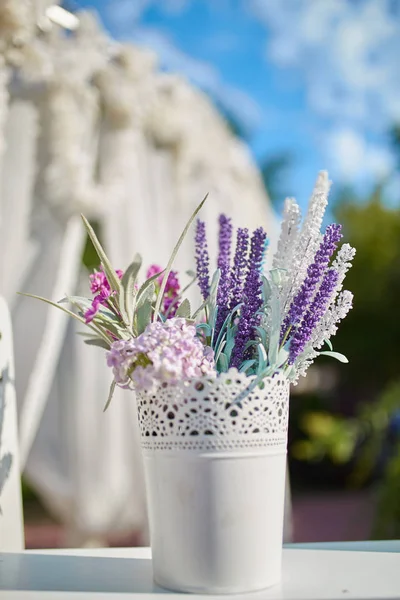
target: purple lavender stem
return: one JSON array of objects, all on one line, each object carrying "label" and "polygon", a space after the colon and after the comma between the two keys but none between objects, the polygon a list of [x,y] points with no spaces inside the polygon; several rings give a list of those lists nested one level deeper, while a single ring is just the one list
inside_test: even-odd
[{"label": "purple lavender stem", "polygon": [[219,216],[219,252],[217,265],[221,272],[217,295],[217,307],[218,307],[214,338],[217,339],[224,322],[229,313],[230,281],[230,261],[231,251],[232,233],[233,229],[231,219],[222,214]]},{"label": "purple lavender stem", "polygon": [[300,322],[315,292],[316,287],[325,271],[341,237],[341,225],[336,224],[332,224],[327,227],[322,241],[319,248],[314,257],[314,262],[307,268],[307,275],[299,291],[293,300],[288,313],[281,327],[281,343],[284,338],[290,326],[295,326]]},{"label": "purple lavender stem", "polygon": [[197,269],[198,284],[204,301],[208,299],[209,293],[209,257],[207,243],[205,222],[198,219],[196,224],[195,243],[195,254]]},{"label": "purple lavender stem", "polygon": [[289,357],[288,363],[292,365],[304,349],[307,343],[310,339],[315,328],[323,316],[331,299],[332,294],[338,281],[339,273],[334,269],[329,269],[326,273],[323,279],[320,287],[315,297],[303,319],[300,325],[295,332],[290,342]]},{"label": "purple lavender stem", "polygon": [[232,354],[230,365],[239,369],[241,364],[246,357],[246,345],[248,341],[256,338],[256,329],[260,319],[258,313],[262,305],[262,295],[261,291],[262,287],[261,270],[265,253],[267,236],[263,229],[259,228],[252,234],[249,263],[243,293],[243,303],[239,320],[237,333],[235,339],[235,345]]},{"label": "purple lavender stem", "polygon": [[249,232],[247,228],[238,228],[237,235],[236,248],[231,271],[230,280],[231,295],[230,296],[229,310],[232,311],[242,300],[244,282],[245,282],[246,269],[248,260],[247,258],[249,242]]}]

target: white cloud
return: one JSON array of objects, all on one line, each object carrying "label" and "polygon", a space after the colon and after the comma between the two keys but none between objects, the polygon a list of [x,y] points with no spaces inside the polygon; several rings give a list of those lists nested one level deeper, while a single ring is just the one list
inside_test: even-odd
[{"label": "white cloud", "polygon": [[387,148],[367,141],[361,133],[349,128],[334,130],[327,138],[326,143],[331,163],[335,172],[343,181],[360,181],[369,182],[384,179],[390,174],[394,166],[394,160],[392,155]]},{"label": "white cloud", "polygon": [[279,1],[251,0],[250,5],[254,13],[265,25],[267,32],[266,58],[285,68],[293,68],[302,71],[311,108],[321,115],[333,118],[349,118],[371,129],[387,128],[394,120],[399,118],[400,76],[399,60],[400,50],[400,21],[391,14],[393,3],[388,0],[363,0],[355,3],[345,0],[283,0]]},{"label": "white cloud", "polygon": [[372,145],[367,147],[366,163],[367,167],[371,172],[375,174],[378,181],[383,179],[387,177],[392,171],[394,167],[394,158],[391,152],[387,149],[383,147]]}]

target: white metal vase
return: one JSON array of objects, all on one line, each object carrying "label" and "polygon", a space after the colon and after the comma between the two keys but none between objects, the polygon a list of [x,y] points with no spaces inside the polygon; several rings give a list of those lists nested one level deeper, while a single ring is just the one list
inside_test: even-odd
[{"label": "white metal vase", "polygon": [[137,398],[144,460],[154,577],[159,586],[179,591],[216,594],[249,592],[266,588],[280,582],[281,568],[288,417],[289,383],[281,374],[265,379],[263,389],[257,387],[241,401],[236,401],[253,380],[235,370],[231,370],[215,379],[205,378],[159,389],[155,394],[138,394]]}]

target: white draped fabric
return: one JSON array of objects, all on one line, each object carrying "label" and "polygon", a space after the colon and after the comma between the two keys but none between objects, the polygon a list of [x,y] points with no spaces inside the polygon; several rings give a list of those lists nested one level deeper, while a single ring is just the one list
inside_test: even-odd
[{"label": "white draped fabric", "polygon": [[[54,308],[14,294],[18,289],[58,300],[67,293],[87,292],[87,275],[80,265],[85,238],[79,217],[80,211],[100,223],[102,240],[115,267],[124,269],[138,250],[142,253],[145,265],[154,262],[165,265],[188,217],[206,193],[210,194],[202,215],[208,221],[212,251],[216,247],[216,216],[225,210],[236,222],[253,228],[263,225],[275,243],[276,221],[258,173],[244,145],[233,136],[207,97],[177,77],[157,72],[153,55],[132,46],[111,44],[92,16],[81,14],[78,32],[68,36],[54,26],[49,33],[28,37],[16,61],[7,49],[0,73],[0,120],[1,152],[0,241],[3,259],[0,270],[0,288],[11,306],[15,336],[21,455],[27,476],[52,512],[67,526],[73,543],[102,542],[107,535],[127,529],[141,530],[146,538],[145,498],[133,395],[119,390],[105,416],[102,412],[111,378],[100,350],[87,347],[75,333],[79,327]],[[175,264],[182,271],[193,269],[192,242],[188,237]]]},{"label": "white draped fabric", "polygon": [[0,329],[1,333],[0,344],[0,479],[0,552],[19,551],[23,550],[23,527],[21,493],[19,466],[19,455],[17,431],[17,411],[15,393],[15,379],[11,322],[9,311],[4,299],[0,297]]}]

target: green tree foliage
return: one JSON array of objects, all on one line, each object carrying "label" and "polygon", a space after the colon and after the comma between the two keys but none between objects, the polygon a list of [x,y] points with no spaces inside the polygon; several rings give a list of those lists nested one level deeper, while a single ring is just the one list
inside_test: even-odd
[{"label": "green tree foliage", "polygon": [[356,401],[374,399],[392,379],[399,375],[399,359],[400,321],[398,309],[400,300],[400,210],[385,207],[382,189],[378,187],[370,199],[364,202],[356,201],[344,193],[334,209],[336,219],[343,224],[345,239],[357,248],[357,252],[353,267],[346,278],[346,287],[354,293],[354,308],[341,326],[335,340],[335,346],[348,356],[351,363],[341,370],[342,388],[355,396]]}]

